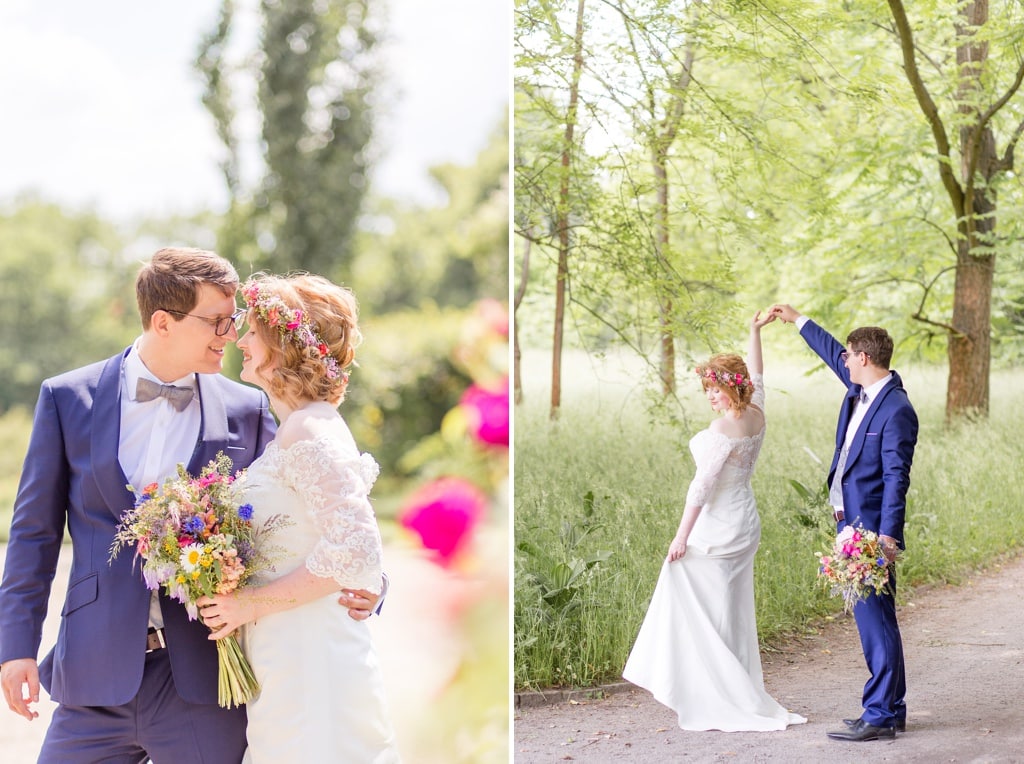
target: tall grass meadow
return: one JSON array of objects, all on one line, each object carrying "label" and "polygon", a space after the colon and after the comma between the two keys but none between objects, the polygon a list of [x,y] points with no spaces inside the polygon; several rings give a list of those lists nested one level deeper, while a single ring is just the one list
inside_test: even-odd
[{"label": "tall grass meadow", "polygon": [[[516,409],[514,499],[515,566],[514,583],[514,672],[516,689],[590,686],[618,679],[648,605],[663,560],[678,524],[694,466],[687,444],[714,417],[693,375],[679,377],[682,417],[651,413],[634,375],[615,366],[576,356],[570,360],[567,387],[559,419],[549,421],[546,391],[527,388],[525,402]],[[944,425],[945,368],[898,368],[921,422],[908,497],[905,552],[897,566],[899,603],[907,603],[923,585],[951,583],[1016,551],[1024,544],[1024,484],[1016,475],[1024,457],[1021,429],[1024,390],[1010,370],[993,374],[991,416],[983,422]],[[834,442],[837,412],[844,392],[836,377],[809,357],[806,364],[775,368],[768,358],[766,375],[768,431],[752,483],[762,521],[762,539],[755,563],[755,590],[759,638],[766,649],[842,613],[842,600],[831,597],[816,581],[818,551],[823,551],[835,535],[823,490]]]}]

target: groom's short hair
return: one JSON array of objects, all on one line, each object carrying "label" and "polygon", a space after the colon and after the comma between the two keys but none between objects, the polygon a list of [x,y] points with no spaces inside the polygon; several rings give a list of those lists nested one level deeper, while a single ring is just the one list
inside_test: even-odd
[{"label": "groom's short hair", "polygon": [[238,274],[230,262],[213,252],[195,248],[170,247],[161,249],[154,254],[149,262],[142,266],[136,278],[136,296],[143,329],[148,330],[153,312],[161,310],[189,313],[195,306],[198,300],[198,292],[200,284],[209,284],[218,288],[227,296],[232,295],[237,291],[239,280]]},{"label": "groom's short hair", "polygon": [[847,339],[847,347],[856,352],[863,352],[869,357],[874,365],[882,369],[889,369],[894,347],[893,340],[884,328],[876,327],[861,327],[851,332]]}]

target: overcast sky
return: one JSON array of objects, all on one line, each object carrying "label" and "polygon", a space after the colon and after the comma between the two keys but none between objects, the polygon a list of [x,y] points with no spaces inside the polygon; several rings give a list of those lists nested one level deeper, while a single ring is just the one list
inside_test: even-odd
[{"label": "overcast sky", "polygon": [[[94,0],[0,1],[0,202],[29,189],[75,209],[89,207],[116,219],[225,207],[226,193],[216,164],[221,148],[210,118],[200,102],[202,83],[191,67],[201,34],[211,28],[219,10],[219,0]],[[373,179],[377,193],[428,202],[438,199],[425,170],[442,162],[471,163],[505,112],[509,97],[511,3],[506,0],[386,0],[391,16],[387,62],[391,78],[382,94],[392,113],[383,115],[377,131],[383,155]]]}]

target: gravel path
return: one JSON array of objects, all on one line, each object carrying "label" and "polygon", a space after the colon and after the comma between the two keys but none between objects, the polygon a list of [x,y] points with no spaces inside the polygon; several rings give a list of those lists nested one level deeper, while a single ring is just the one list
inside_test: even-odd
[{"label": "gravel path", "polygon": [[766,688],[781,704],[808,718],[808,723],[769,733],[686,732],[677,727],[674,713],[628,682],[611,686],[605,699],[593,699],[593,693],[517,696],[514,718],[514,754],[516,764],[559,762],[764,762],[809,763],[865,761],[1006,763],[1024,760],[1024,562],[1024,555],[964,580],[961,585],[920,590],[899,611],[908,676],[908,730],[894,741],[842,742],[827,739],[825,733],[840,726],[842,717],[859,717],[860,692],[867,675],[853,617],[839,617],[815,634],[763,656]]}]

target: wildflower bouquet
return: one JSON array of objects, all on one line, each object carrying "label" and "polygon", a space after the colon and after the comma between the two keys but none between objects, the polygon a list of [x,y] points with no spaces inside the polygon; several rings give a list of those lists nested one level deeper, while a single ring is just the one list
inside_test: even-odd
[{"label": "wildflower bouquet", "polygon": [[889,582],[889,566],[877,534],[860,526],[847,525],[837,536],[830,550],[825,553],[816,553],[820,563],[818,578],[833,596],[843,596],[844,610],[849,613],[857,601],[865,599],[872,593],[880,593]]},{"label": "wildflower bouquet", "polygon": [[[202,595],[227,594],[244,585],[254,572],[271,568],[267,549],[256,541],[258,536],[280,524],[280,518],[271,518],[258,532],[252,525],[252,506],[240,501],[243,472],[231,474],[232,461],[221,452],[195,479],[179,463],[177,476],[165,479],[162,487],[153,482],[139,493],[135,505],[122,516],[111,549],[111,561],[124,546],[135,545],[136,559],[143,558],[142,574],[148,589],[154,590],[162,586],[169,597],[183,604],[191,621],[198,617],[197,601]],[[259,685],[235,637],[231,635],[216,641],[219,663],[218,704],[227,708],[245,703],[259,693]]]}]

